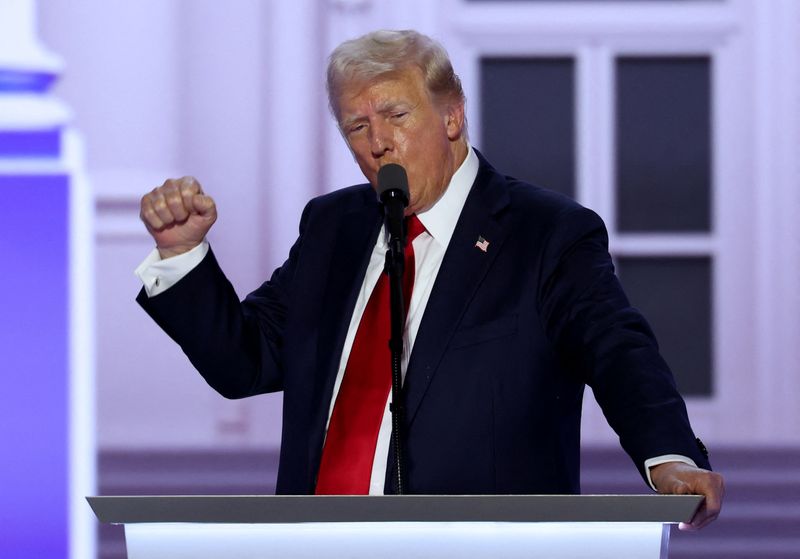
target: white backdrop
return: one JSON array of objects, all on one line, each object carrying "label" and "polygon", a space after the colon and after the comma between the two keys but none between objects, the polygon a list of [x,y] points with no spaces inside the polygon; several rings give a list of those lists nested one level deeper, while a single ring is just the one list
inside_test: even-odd
[{"label": "white backdrop", "polygon": [[[302,206],[312,195],[361,180],[328,115],[322,89],[326,53],[341,40],[378,27],[414,27],[439,37],[449,49],[466,86],[473,138],[479,138],[476,61],[481,52],[568,52],[596,63],[619,49],[656,52],[710,52],[715,58],[715,175],[721,224],[714,250],[723,274],[715,318],[718,391],[711,400],[689,401],[697,429],[709,444],[800,444],[797,395],[800,391],[800,299],[800,230],[797,225],[800,128],[800,5],[796,0],[730,0],[726,2],[464,2],[460,1],[306,0],[281,1],[145,0],[130,2],[48,0],[39,3],[41,39],[67,62],[57,93],[76,111],[77,125],[86,136],[89,173],[96,199],[98,445],[102,448],[275,448],[280,437],[280,396],[263,396],[243,401],[228,402],[209,389],[171,342],[132,301],[139,287],[132,271],[152,246],[137,218],[139,196],[171,176],[196,175],[218,202],[221,216],[210,237],[216,253],[241,296],[258,285],[282,259],[294,238]],[[600,63],[582,64],[583,106],[607,87]],[[589,402],[584,440],[592,444],[614,440]],[[578,138],[602,137],[602,122],[579,118]],[[603,214],[602,187],[586,183],[578,189]],[[602,158],[580,157],[583,177],[602,166]]]}]

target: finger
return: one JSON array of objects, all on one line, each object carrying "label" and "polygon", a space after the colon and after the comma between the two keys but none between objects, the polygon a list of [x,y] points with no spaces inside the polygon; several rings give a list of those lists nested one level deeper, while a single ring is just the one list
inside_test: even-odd
[{"label": "finger", "polygon": [[151,191],[150,198],[153,209],[162,222],[164,226],[172,224],[175,220],[175,218],[166,202],[166,198],[163,191],[163,186]]},{"label": "finger", "polygon": [[202,188],[199,182],[193,177],[183,177],[178,184],[184,206],[189,211],[194,212],[193,197],[198,194],[203,194]]},{"label": "finger", "polygon": [[702,529],[704,528],[717,519],[718,515],[716,514],[709,514],[704,518],[698,522],[699,521],[695,521],[691,524],[698,530]]},{"label": "finger", "polygon": [[705,509],[705,501],[703,501],[689,522],[679,522],[679,530],[686,531],[696,531],[700,529],[700,525],[704,522],[706,516]]},{"label": "finger", "polygon": [[157,230],[163,228],[165,224],[160,218],[155,210],[149,193],[142,197],[140,205],[140,218],[144,223],[148,229]]},{"label": "finger", "polygon": [[691,529],[698,530],[703,528],[715,520],[720,515],[724,493],[724,482],[719,474],[709,472],[700,478],[698,485],[693,492],[704,496],[705,497],[701,506],[696,513],[690,524]]},{"label": "finger", "polygon": [[710,515],[706,505],[705,501],[699,508],[692,519],[689,524],[692,530],[698,530],[701,528],[713,519]]},{"label": "finger", "polygon": [[197,214],[205,216],[212,216],[216,214],[216,208],[214,200],[211,197],[204,194],[197,194],[192,197],[193,209]]},{"label": "finger", "polygon": [[703,504],[691,523],[699,529],[707,525],[718,517],[721,511],[724,492],[724,483],[720,474],[710,473],[703,479],[704,482],[701,488],[696,492],[705,496]]},{"label": "finger", "polygon": [[181,222],[187,219],[189,215],[189,213],[186,207],[178,184],[173,181],[168,181],[161,187],[161,192],[164,196],[165,202],[169,211],[176,221]]},{"label": "finger", "polygon": [[714,521],[719,515],[710,513],[706,510],[699,510],[692,519],[690,523],[679,523],[679,529],[687,531],[696,531],[702,529]]},{"label": "finger", "polygon": [[716,491],[704,492],[706,497],[703,508],[706,515],[715,518],[720,514],[722,505],[721,500],[721,495]]}]

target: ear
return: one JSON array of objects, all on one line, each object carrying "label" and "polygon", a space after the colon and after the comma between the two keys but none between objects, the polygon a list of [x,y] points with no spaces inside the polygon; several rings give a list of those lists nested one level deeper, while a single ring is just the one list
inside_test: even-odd
[{"label": "ear", "polygon": [[445,116],[445,123],[448,139],[451,141],[455,141],[461,138],[463,134],[465,106],[463,102],[448,103],[444,118]]}]

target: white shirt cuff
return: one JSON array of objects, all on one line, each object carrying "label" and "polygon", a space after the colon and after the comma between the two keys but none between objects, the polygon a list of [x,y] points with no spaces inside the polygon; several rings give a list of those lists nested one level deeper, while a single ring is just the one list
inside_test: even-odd
[{"label": "white shirt cuff", "polygon": [[136,269],[134,273],[139,277],[143,284],[148,297],[153,297],[162,293],[178,282],[201,262],[208,252],[210,245],[204,239],[201,244],[185,253],[161,260],[158,250],[154,249]]},{"label": "white shirt cuff", "polygon": [[691,459],[681,455],[670,454],[668,455],[663,455],[652,458],[646,460],[644,465],[648,483],[653,490],[658,491],[651,478],[651,468],[667,462],[681,462],[692,466],[697,467],[696,463]]}]

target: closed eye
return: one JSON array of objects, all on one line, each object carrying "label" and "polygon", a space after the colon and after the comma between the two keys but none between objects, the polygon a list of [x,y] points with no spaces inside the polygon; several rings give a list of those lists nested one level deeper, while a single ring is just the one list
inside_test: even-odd
[{"label": "closed eye", "polygon": [[365,129],[366,125],[362,123],[361,124],[357,124],[352,126],[348,128],[348,134],[353,134]]}]

